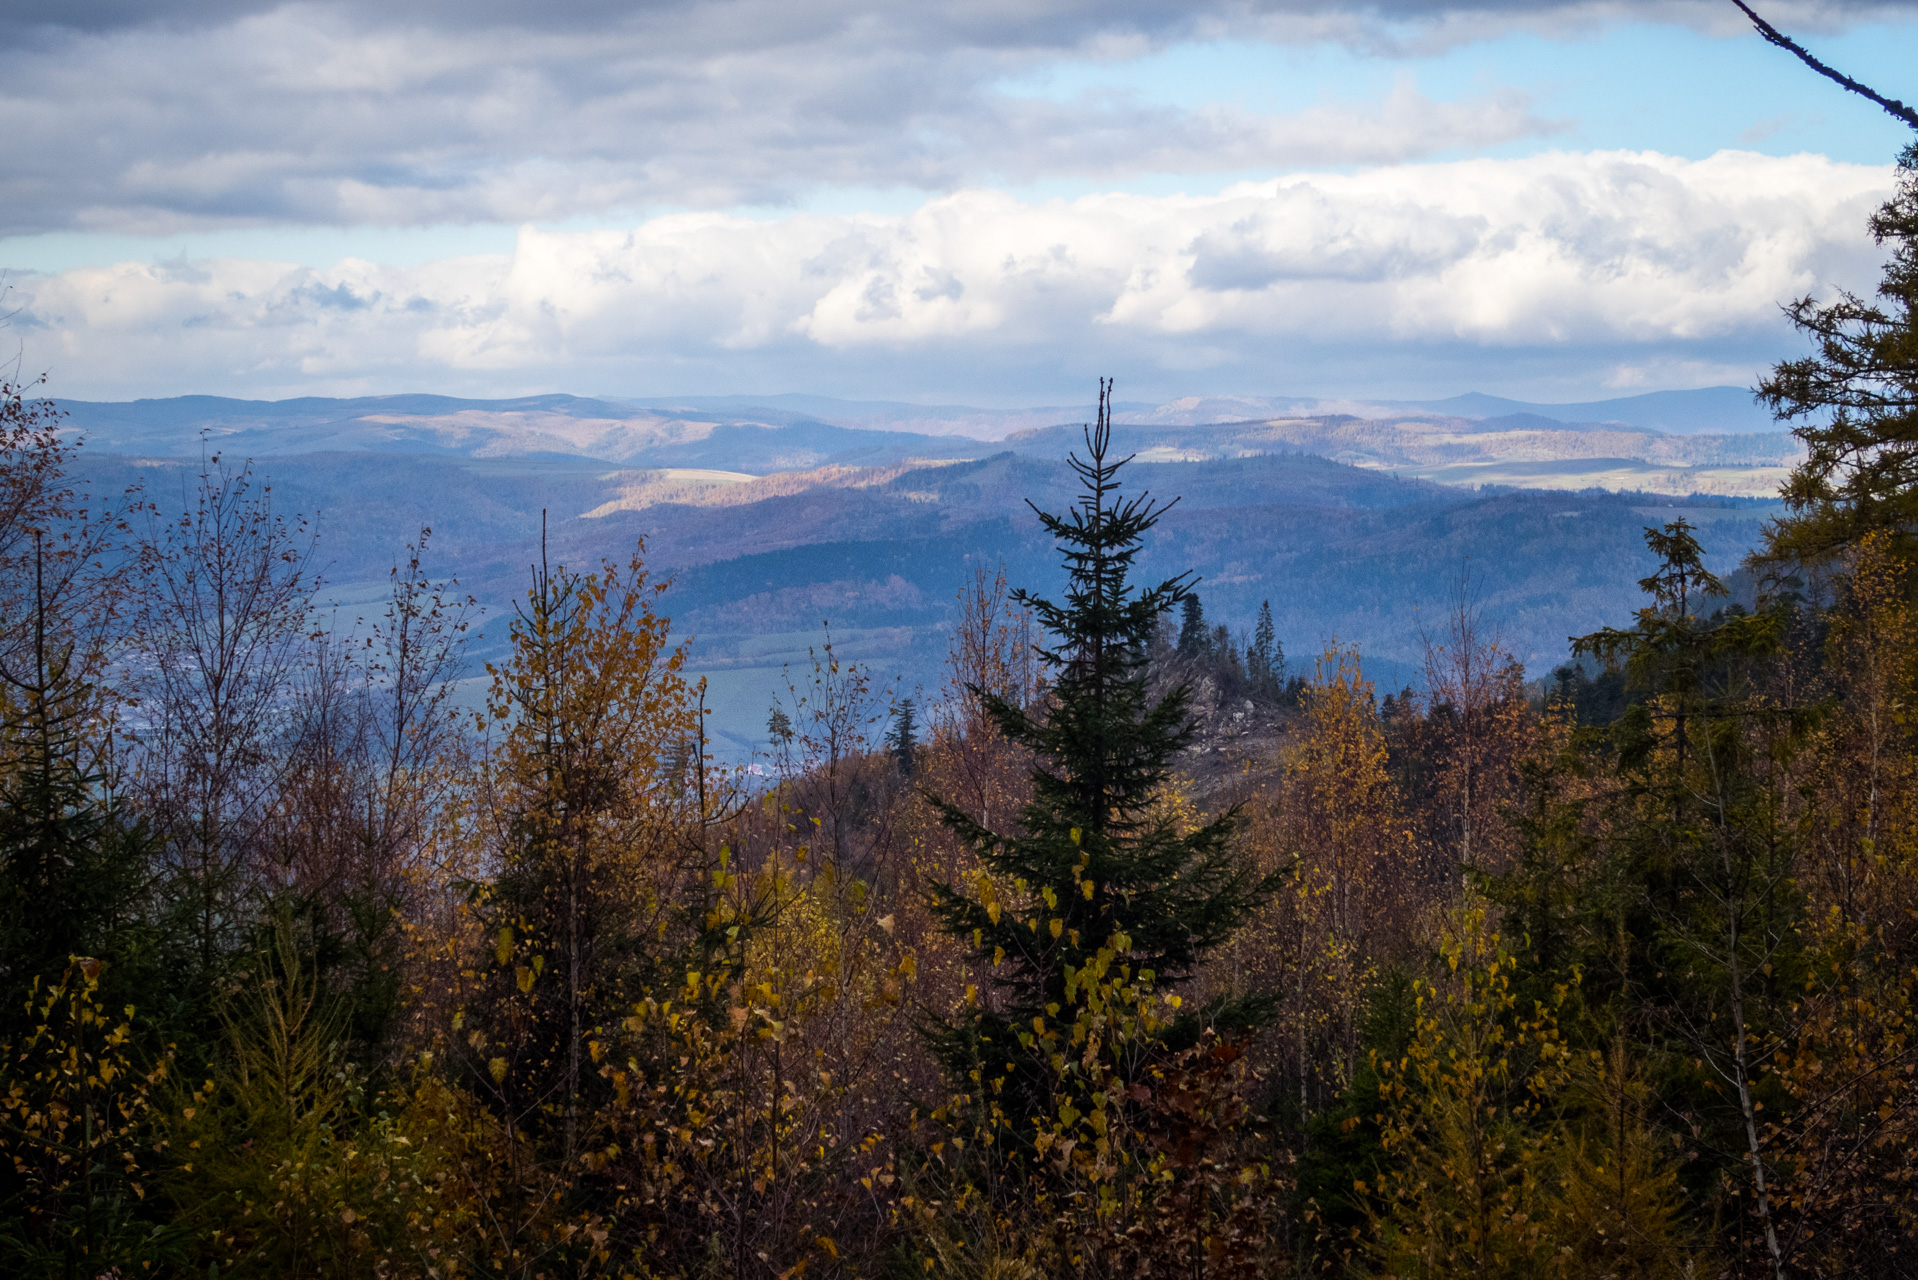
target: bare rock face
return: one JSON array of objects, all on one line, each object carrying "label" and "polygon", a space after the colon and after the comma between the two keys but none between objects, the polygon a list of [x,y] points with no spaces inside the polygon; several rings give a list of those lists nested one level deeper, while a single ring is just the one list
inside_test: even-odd
[{"label": "bare rock face", "polygon": [[1251,773],[1274,769],[1299,713],[1294,702],[1246,696],[1243,691],[1227,689],[1227,682],[1193,662],[1172,655],[1154,664],[1153,692],[1161,697],[1183,679],[1190,691],[1189,711],[1195,727],[1193,738],[1180,757],[1181,772],[1191,781],[1195,800],[1204,800],[1228,789]]}]

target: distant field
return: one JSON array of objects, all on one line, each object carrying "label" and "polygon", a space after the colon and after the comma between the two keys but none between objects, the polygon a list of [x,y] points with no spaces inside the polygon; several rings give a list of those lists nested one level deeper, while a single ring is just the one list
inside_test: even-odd
[{"label": "distant field", "polygon": [[1395,473],[1443,484],[1473,487],[1491,485],[1530,489],[1565,490],[1601,489],[1614,492],[1633,491],[1681,496],[1695,494],[1768,499],[1777,493],[1790,471],[1784,466],[1733,466],[1671,467],[1623,457],[1547,461],[1495,461],[1385,468]]}]

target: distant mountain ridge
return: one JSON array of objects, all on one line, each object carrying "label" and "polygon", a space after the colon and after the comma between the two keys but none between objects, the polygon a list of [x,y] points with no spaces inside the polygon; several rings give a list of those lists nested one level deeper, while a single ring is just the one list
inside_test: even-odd
[{"label": "distant mountain ridge", "polygon": [[1414,407],[1466,417],[1495,417],[1518,413],[1528,413],[1567,422],[1623,423],[1673,434],[1736,434],[1776,432],[1782,430],[1770,413],[1757,404],[1750,389],[1724,386],[1682,391],[1662,391],[1600,401],[1565,404],[1526,403],[1473,392],[1444,400],[1420,402]]},{"label": "distant mountain ridge", "polygon": [[[789,414],[839,426],[871,430],[901,431],[932,436],[964,436],[995,441],[1016,430],[1092,419],[1096,414],[1096,404],[997,410],[955,405],[924,405],[886,401],[852,401],[796,393],[758,397],[737,395],[642,399],[620,398],[618,402],[657,410],[694,414]],[[1120,413],[1148,411],[1154,406],[1137,402],[1122,402],[1115,407]]]},{"label": "distant mountain ridge", "polygon": [[1155,407],[1124,406],[1117,416],[1119,421],[1147,425],[1190,425],[1287,417],[1345,415],[1366,418],[1393,418],[1432,413],[1467,420],[1533,415],[1566,425],[1590,423],[1614,427],[1622,426],[1671,434],[1740,434],[1777,432],[1780,428],[1769,414],[1756,404],[1749,389],[1726,386],[1690,390],[1654,392],[1608,400],[1558,404],[1518,401],[1476,392],[1442,399],[1413,401],[1353,398],[1213,396],[1180,398]]},{"label": "distant mountain ridge", "polygon": [[67,428],[98,450],[154,457],[192,457],[204,449],[260,457],[331,452],[438,454],[475,458],[568,455],[624,466],[716,468],[760,473],[810,469],[825,465],[878,465],[918,456],[970,459],[995,451],[993,445],[965,437],[944,437],[834,425],[791,410],[755,406],[725,414],[683,411],[558,394],[500,400],[468,400],[441,396],[409,394],[348,399],[306,398],[268,403],[201,396],[127,402],[62,402]]},{"label": "distant mountain ridge", "polygon": [[[982,458],[1003,450],[1061,460],[1081,442],[1073,407],[1002,412],[802,396],[666,398],[641,401],[550,395],[490,400],[407,394],[346,399],[311,397],[270,403],[200,396],[118,403],[68,402],[67,426],[97,450],[150,457],[194,457],[205,451],[260,458],[327,453],[442,455],[475,459],[566,457],[661,475],[629,479],[613,507],[689,482],[673,473],[698,470],[747,477]],[[1557,407],[1585,414],[1569,422],[1512,401],[1477,394],[1436,402],[1444,411],[1401,405],[1348,406],[1335,413],[1319,402],[1194,397],[1158,406],[1121,405],[1117,444],[1149,463],[1195,462],[1272,454],[1310,454],[1357,467],[1456,486],[1625,490],[1760,497],[1774,493],[1802,451],[1782,432],[1670,434],[1654,426],[1589,418],[1600,411],[1639,411],[1660,421],[1698,423],[1726,409],[1732,388]],[[964,433],[963,429],[1031,422],[995,441]],[[937,433],[896,429],[906,422],[937,427]]]},{"label": "distant mountain ridge", "polygon": [[[350,620],[383,598],[395,550],[431,525],[431,573],[453,575],[487,610],[474,658],[494,658],[549,523],[553,556],[580,566],[627,554],[643,537],[648,565],[675,583],[665,605],[697,671],[710,678],[715,733],[741,756],[762,739],[768,700],[785,687],[787,662],[804,670],[829,619],[837,653],[914,686],[937,687],[956,592],[980,569],[1041,590],[1056,587],[1057,559],[1026,501],[1057,510],[1075,491],[1066,465],[1092,405],[998,410],[792,395],[631,399],[551,394],[487,400],[410,394],[269,402],[197,396],[115,403],[64,402],[67,429],[87,440],[78,465],[91,492],[139,487],[161,510],[186,510],[203,451],[252,460],[280,506],[314,515],[332,612]],[[1119,407],[1116,445],[1137,455],[1127,485],[1177,502],[1140,567],[1147,573],[1198,572],[1208,619],[1243,629],[1268,599],[1295,670],[1306,670],[1326,643],[1358,644],[1373,677],[1389,684],[1418,679],[1418,626],[1468,567],[1506,647],[1538,675],[1564,656],[1565,637],[1629,616],[1648,565],[1641,529],[1681,511],[1703,528],[1716,571],[1730,574],[1775,504],[1766,502],[1799,455],[1797,440],[1766,423],[1741,390],[1721,388],[1550,407],[1477,394],[1421,403],[1207,396]]]},{"label": "distant mountain ridge", "polygon": [[[688,444],[723,426],[799,431],[772,452],[803,451],[808,466],[823,465],[841,451],[861,450],[868,465],[895,456],[981,456],[966,441],[989,441],[1092,417],[1091,404],[1007,409],[847,400],[800,394],[625,398],[551,394],[502,399],[472,399],[409,392],[383,396],[252,401],[200,395],[118,402],[64,401],[72,428],[103,449],[157,456],[192,456],[203,438],[262,455],[341,449],[451,453],[473,457],[556,451],[659,465],[726,465],[728,460],[701,449],[654,459],[649,448]],[[1775,433],[1778,428],[1741,388],[1718,387],[1562,405],[1521,402],[1475,392],[1430,402],[1243,396],[1186,397],[1158,405],[1125,401],[1115,406],[1120,423],[1159,427],[1198,426],[1287,418],[1347,416],[1381,420],[1435,414],[1464,422],[1531,415],[1574,431],[1598,426],[1683,435]],[[835,434],[834,429],[867,433],[858,438]]]},{"label": "distant mountain ridge", "polygon": [[[1451,485],[1531,488],[1632,490],[1670,494],[1702,493],[1763,498],[1775,493],[1804,451],[1790,433],[1669,435],[1649,428],[1610,423],[1566,423],[1527,413],[1477,419],[1427,413],[1385,418],[1346,414],[1300,415],[1198,425],[1121,423],[1113,429],[1115,446],[1147,462],[1188,462],[1276,453],[1310,454],[1357,467]],[[1021,452],[1061,458],[1079,443],[1078,428],[1059,426],[1016,432],[1003,443]]]},{"label": "distant mountain ridge", "polygon": [[[992,448],[985,458],[752,475],[736,470],[625,468],[562,453],[488,458],[359,450],[260,456],[254,471],[273,486],[275,509],[312,514],[318,535],[314,564],[329,584],[327,614],[348,625],[380,607],[395,554],[427,524],[433,528],[427,566],[434,576],[454,576],[486,609],[472,657],[495,660],[530,569],[548,549],[554,561],[583,567],[626,555],[643,538],[648,567],[673,585],[661,604],[690,650],[689,669],[710,677],[714,731],[735,759],[763,743],[768,701],[809,665],[829,619],[836,652],[910,688],[937,689],[957,593],[978,569],[1042,591],[1057,589],[1057,554],[1026,502],[1057,510],[1072,500],[1076,481],[1060,457]],[[1140,565],[1146,576],[1198,572],[1208,620],[1244,630],[1268,599],[1294,671],[1308,671],[1326,643],[1358,644],[1382,689],[1418,678],[1418,619],[1444,609],[1447,593],[1466,569],[1507,649],[1539,675],[1564,656],[1566,637],[1630,615],[1650,563],[1640,531],[1682,512],[1702,528],[1714,570],[1729,576],[1773,506],[1736,498],[1655,500],[1628,494],[1477,492],[1298,453],[1274,450],[1191,461],[1141,459],[1125,470],[1126,492],[1178,499]],[[198,457],[138,458],[88,448],[77,465],[88,491],[114,494],[137,484],[163,520],[191,507]]]}]

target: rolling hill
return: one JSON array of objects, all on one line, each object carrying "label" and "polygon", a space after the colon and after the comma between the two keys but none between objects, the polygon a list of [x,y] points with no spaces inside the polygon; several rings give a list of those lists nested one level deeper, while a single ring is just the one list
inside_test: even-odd
[{"label": "rolling hill", "polygon": [[[830,624],[837,651],[905,687],[937,688],[955,596],[974,570],[1004,567],[1014,583],[1045,591],[1058,586],[1057,558],[1026,501],[1057,508],[1072,500],[1074,480],[1061,458],[1003,451],[981,458],[751,475],[745,471],[637,470],[561,453],[511,457],[355,451],[262,455],[254,466],[273,486],[276,508],[316,514],[318,563],[330,581],[327,597],[343,626],[377,608],[395,554],[424,524],[433,527],[428,570],[457,578],[487,612],[472,657],[497,657],[513,602],[525,588],[546,513],[552,557],[577,566],[625,556],[643,538],[650,567],[674,580],[663,604],[712,687],[715,730],[731,755],[748,754],[763,735],[767,707]],[[1359,645],[1375,678],[1390,688],[1416,679],[1420,619],[1436,616],[1465,573],[1510,651],[1537,673],[1563,659],[1567,635],[1628,617],[1649,562],[1640,531],[1681,509],[1703,526],[1716,569],[1727,572],[1756,537],[1768,504],[1734,498],[1674,500],[1605,493],[1476,492],[1301,454],[1269,453],[1182,462],[1138,460],[1126,473],[1129,484],[1177,501],[1140,566],[1147,575],[1197,571],[1208,618],[1243,630],[1268,599],[1295,670],[1332,641]],[[97,492],[139,484],[162,518],[188,500],[200,460],[141,458],[84,450],[82,476]]]},{"label": "rolling hill", "polygon": [[[757,476],[839,466],[872,467],[924,459],[973,460],[1002,450],[1061,459],[1077,442],[1085,407],[1001,411],[790,396],[634,401],[551,395],[488,402],[421,394],[339,400],[243,401],[201,396],[122,403],[68,402],[68,428],[99,450],[159,457],[198,457],[204,449],[255,457],[335,451],[434,454],[471,458],[577,457],[635,469],[729,472]],[[1702,431],[1711,422],[1750,424],[1753,413],[1731,414],[1731,388],[1554,407],[1470,395],[1420,406],[1372,405],[1331,412],[1316,402],[1193,397],[1159,406],[1123,405],[1121,440],[1148,461],[1187,461],[1288,453],[1314,454],[1354,466],[1451,485],[1581,489],[1759,497],[1773,493],[1800,452],[1793,437],[1778,431]],[[1639,421],[1601,415],[1637,413]]]},{"label": "rolling hill", "polygon": [[[625,556],[643,538],[649,565],[675,582],[664,603],[713,688],[716,728],[735,755],[753,749],[789,663],[804,664],[830,621],[837,651],[906,686],[936,687],[955,596],[974,570],[1004,567],[1017,585],[1056,586],[1057,562],[1027,502],[1060,508],[1075,492],[1065,456],[1081,443],[1082,408],[991,410],[789,396],[631,400],[548,395],[494,401],[401,395],[261,402],[205,397],[64,405],[92,487],[139,486],[162,514],[184,504],[206,453],[247,460],[273,484],[276,507],[314,513],[330,600],[344,626],[378,605],[393,557],[424,525],[432,528],[429,569],[458,579],[487,610],[474,658],[494,656],[538,549],[543,512],[555,557],[576,565]],[[1727,572],[1754,540],[1798,445],[1779,431],[1699,431],[1700,426],[1749,423],[1727,388],[1567,406],[1533,406],[1476,395],[1425,404],[1347,405],[1221,397],[1122,407],[1116,444],[1137,456],[1126,478],[1175,504],[1141,565],[1149,573],[1197,572],[1208,618],[1243,629],[1267,599],[1296,668],[1333,641],[1360,646],[1380,683],[1396,686],[1416,678],[1421,620],[1435,615],[1465,573],[1512,654],[1538,673],[1563,659],[1567,635],[1628,618],[1648,562],[1641,529],[1682,510],[1703,526],[1716,568]]]}]

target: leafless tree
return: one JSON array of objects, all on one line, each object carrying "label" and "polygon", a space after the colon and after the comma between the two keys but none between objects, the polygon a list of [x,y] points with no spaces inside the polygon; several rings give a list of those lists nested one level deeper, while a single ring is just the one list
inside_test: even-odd
[{"label": "leafless tree", "polygon": [[1518,763],[1528,743],[1521,669],[1484,624],[1483,610],[1467,566],[1456,580],[1437,635],[1420,625],[1428,717],[1439,766],[1440,801],[1448,808],[1444,833],[1456,864],[1496,871],[1513,854],[1509,830],[1500,818],[1500,806],[1516,797]]},{"label": "leafless tree", "polygon": [[[72,478],[75,446],[62,435],[62,412],[49,400],[28,398],[34,385],[0,379],[0,661],[24,671],[51,639],[66,656],[61,663],[68,681],[88,686],[96,701],[106,696],[98,680],[108,659],[111,636],[122,611],[128,566],[122,545],[129,511],[138,505],[138,489],[106,497],[89,493]],[[89,761],[88,773],[97,774],[104,761]]]},{"label": "leafless tree", "polygon": [[463,645],[470,624],[471,598],[459,594],[457,582],[435,583],[421,567],[431,529],[407,547],[407,562],[391,570],[391,595],[383,616],[369,626],[318,631],[291,684],[287,782],[274,816],[276,832],[269,851],[287,885],[332,901],[357,895],[397,905],[411,898],[434,854],[434,829],[466,751],[461,719],[450,700],[463,669]]},{"label": "leafless tree", "polygon": [[890,717],[892,700],[888,692],[874,687],[871,669],[840,657],[828,629],[820,645],[811,650],[811,671],[789,679],[783,709],[792,727],[792,739],[782,765],[782,791],[790,808],[807,826],[802,838],[810,857],[822,860],[839,878],[872,879],[891,873],[894,779],[889,759],[880,747],[883,726]]},{"label": "leafless tree", "polygon": [[985,710],[984,695],[994,695],[1020,705],[1031,705],[1044,694],[1044,669],[1035,647],[1031,615],[1013,601],[1003,564],[992,574],[977,565],[958,599],[958,613],[949,644],[946,685],[933,717],[934,740],[939,750],[940,774],[934,789],[989,826],[1010,816],[1007,806],[1021,804],[1030,792],[1025,779],[1026,758],[1005,742]]},{"label": "leafless tree", "polygon": [[306,520],[276,511],[269,486],[257,483],[249,465],[231,465],[215,454],[206,460],[176,517],[151,512],[137,542],[143,569],[129,663],[140,703],[129,727],[135,746],[133,790],[164,844],[172,896],[201,965],[209,972],[246,925],[242,906],[267,872],[262,849],[292,761],[287,747],[296,723],[290,694],[315,640],[312,594],[319,582],[311,566],[314,539]]}]

